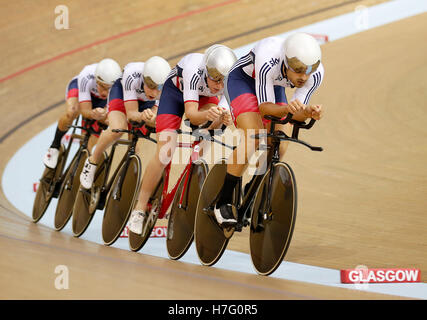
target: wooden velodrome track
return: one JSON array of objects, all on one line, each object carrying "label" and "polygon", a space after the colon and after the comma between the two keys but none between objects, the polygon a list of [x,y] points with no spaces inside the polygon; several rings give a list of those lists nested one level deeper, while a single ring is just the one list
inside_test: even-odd
[{"label": "wooden velodrome track", "polygon": [[[374,268],[412,267],[421,269],[422,281],[427,279],[427,256],[426,225],[427,191],[425,103],[427,86],[425,57],[427,32],[427,15],[423,14],[322,45],[326,78],[312,102],[324,104],[325,117],[305,136],[308,142],[325,147],[324,153],[312,153],[298,146],[290,146],[287,158],[296,173],[299,190],[299,210],[293,241],[286,257],[288,261],[336,269],[352,268],[361,264]],[[108,56],[116,59],[122,66],[131,61],[143,61],[153,55],[162,55],[173,65],[184,54],[195,51],[201,52],[212,43],[220,42],[233,48],[340,14],[353,11],[358,4],[372,5],[385,1],[355,1],[237,0],[229,2],[200,0],[153,1],[87,1],[77,0],[69,3],[70,30],[55,30],[54,25],[56,1],[39,1],[15,0],[2,4],[0,30],[1,42],[0,91],[2,116],[0,120],[0,173],[12,156],[26,141],[57,120],[64,107],[61,103],[66,83],[86,65]],[[32,223],[29,218],[12,206],[1,192],[0,199],[0,299],[390,299],[390,296],[264,277],[177,262],[95,244]],[[67,265],[70,270],[70,289],[58,291],[54,286],[56,265]],[[249,250],[247,233],[233,236],[228,248],[245,252]]]}]

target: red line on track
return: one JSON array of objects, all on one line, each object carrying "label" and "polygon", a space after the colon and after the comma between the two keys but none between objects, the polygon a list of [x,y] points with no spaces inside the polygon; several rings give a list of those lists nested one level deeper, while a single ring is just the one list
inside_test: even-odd
[{"label": "red line on track", "polygon": [[129,35],[135,33],[145,30],[171,22],[204,12],[208,11],[224,6],[241,1],[239,0],[229,0],[227,1],[208,6],[195,10],[190,11],[179,15],[168,18],[146,25],[103,39],[97,41],[75,49],[63,53],[48,59],[44,60],[33,65],[27,67],[9,75],[0,79],[0,83],[9,80],[29,71],[33,70],[39,67],[52,62],[73,54],[104,43],[124,37]]}]

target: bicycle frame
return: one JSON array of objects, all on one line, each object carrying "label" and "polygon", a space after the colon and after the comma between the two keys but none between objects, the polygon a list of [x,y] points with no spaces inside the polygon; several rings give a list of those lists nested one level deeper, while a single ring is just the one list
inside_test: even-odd
[{"label": "bicycle frame", "polygon": [[171,168],[171,162],[166,166],[165,171],[165,175],[163,188],[162,193],[162,200],[161,204],[158,218],[162,219],[165,215],[171,204],[172,203],[179,185],[185,174],[185,181],[178,206],[182,206],[184,195],[189,182],[189,179],[191,171],[191,167],[194,161],[198,160],[199,158],[200,149],[195,147],[200,144],[201,140],[197,140],[191,143],[186,143],[178,142],[177,147],[186,148],[192,148],[192,154],[190,157],[186,166],[182,172],[175,185],[169,193],[168,191],[170,170]]},{"label": "bicycle frame", "polygon": [[[60,169],[61,173],[60,179],[58,181],[61,186],[64,179],[70,169],[73,175],[74,175],[77,169],[78,160],[71,168],[71,166],[67,167],[65,171],[64,170],[69,154],[72,145],[74,140],[76,139],[81,141],[80,145],[73,159],[73,161],[75,157],[81,157],[81,151],[87,147],[91,136],[95,132],[90,128],[91,123],[88,119],[87,127],[83,126],[79,126],[77,125],[79,117],[75,120],[75,124],[71,126],[73,129],[69,140],[68,145],[64,153],[64,160]],[[78,134],[74,133],[78,129],[85,130],[87,133]]]},{"label": "bicycle frame", "polygon": [[[102,201],[110,190],[113,182],[115,178],[119,172],[118,172],[124,163],[128,163],[130,157],[135,154],[135,149],[138,139],[137,135],[133,135],[132,140],[128,140],[120,139],[113,144],[112,149],[110,153],[105,160],[100,164],[106,166],[104,179],[100,191]],[[129,146],[127,151],[120,161],[113,174],[109,180],[109,176],[116,148],[119,145],[125,145]],[[120,197],[122,188],[123,178],[119,185],[118,191],[115,195],[115,197]],[[95,175],[94,181],[96,180],[101,172],[101,169]],[[121,132],[126,130],[118,130]],[[101,200],[101,207],[103,203]]]},{"label": "bicycle frame", "polygon": [[[268,151],[267,158],[267,172],[272,170],[274,165],[280,161],[280,154],[279,152],[280,144],[281,140],[295,142],[303,145],[314,151],[322,151],[322,147],[314,147],[303,141],[298,139],[299,131],[301,129],[310,129],[316,121],[313,119],[308,123],[292,120],[292,114],[288,114],[288,116],[283,120],[270,116],[264,117],[269,120],[272,120],[270,129],[267,137],[273,139],[267,146]],[[248,193],[244,197],[240,204],[237,205],[238,217],[238,223],[242,224],[244,219],[250,219],[250,215],[248,213],[254,200],[254,196],[257,190],[258,186],[261,182],[263,175],[257,175],[249,187]],[[294,125],[291,137],[289,137],[284,132],[275,130],[275,125],[288,123],[289,122]],[[268,182],[266,186],[269,195],[272,185],[273,175],[270,173]],[[265,208],[268,210],[271,204],[271,200],[268,196]],[[240,199],[241,188],[239,186],[238,191],[238,195],[237,199]],[[261,134],[256,134],[254,138],[260,138]]]},{"label": "bicycle frame", "polygon": [[[119,163],[110,179],[111,180],[108,180],[109,174],[111,169],[112,163],[117,145],[121,144],[125,145],[128,144],[128,145],[132,142],[125,140],[119,140],[119,141],[115,143],[112,147],[111,153],[106,158],[103,163],[104,164],[106,163],[105,175],[104,180],[102,184],[101,191],[101,193],[108,193],[115,177],[118,173],[118,171],[122,165],[130,156],[130,150],[128,150]],[[100,171],[95,175],[94,181],[99,177]]]}]

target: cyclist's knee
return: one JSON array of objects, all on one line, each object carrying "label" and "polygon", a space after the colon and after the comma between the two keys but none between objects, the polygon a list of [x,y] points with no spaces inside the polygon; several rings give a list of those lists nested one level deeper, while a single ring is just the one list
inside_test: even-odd
[{"label": "cyclist's knee", "polygon": [[[113,132],[111,128],[111,131],[109,132],[111,139],[111,140],[116,141],[120,139],[122,137],[123,133],[121,132]],[[128,129],[126,128],[119,128],[122,129]]]},{"label": "cyclist's knee", "polygon": [[78,116],[79,112],[79,103],[77,98],[73,97],[71,98],[69,98],[66,103],[67,104],[66,113],[67,118],[69,118],[72,120],[73,120]]},{"label": "cyclist's knee", "polygon": [[67,109],[67,111],[65,115],[68,122],[71,122],[76,119],[79,114],[78,109]]},{"label": "cyclist's knee", "polygon": [[157,145],[155,158],[158,163],[159,166],[165,167],[171,162],[173,155],[175,151],[176,143],[168,141],[169,142],[159,141],[158,141]]}]

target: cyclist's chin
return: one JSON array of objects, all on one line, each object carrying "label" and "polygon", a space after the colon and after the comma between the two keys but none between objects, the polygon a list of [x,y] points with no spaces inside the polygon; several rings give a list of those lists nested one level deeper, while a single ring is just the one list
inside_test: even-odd
[{"label": "cyclist's chin", "polygon": [[294,83],[295,87],[300,88],[304,86],[306,82],[307,81],[297,81]]}]

